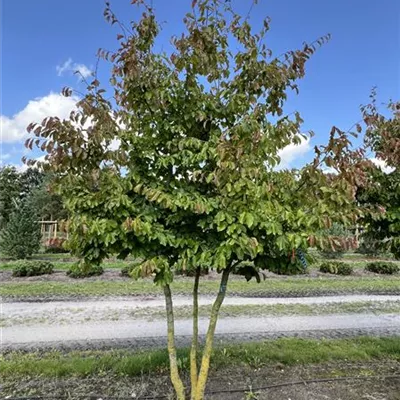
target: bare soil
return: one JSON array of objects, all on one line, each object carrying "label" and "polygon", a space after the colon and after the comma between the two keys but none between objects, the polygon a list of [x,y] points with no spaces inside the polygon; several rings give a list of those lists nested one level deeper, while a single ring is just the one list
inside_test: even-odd
[{"label": "bare soil", "polygon": [[[289,367],[279,364],[268,366],[243,365],[223,370],[211,372],[206,399],[219,400],[341,400],[400,400],[400,363],[392,361],[385,362],[351,363],[330,363],[305,366],[301,365]],[[48,378],[17,377],[4,379],[0,388],[0,398],[28,396],[46,396],[46,398],[78,400],[85,396],[89,399],[126,398],[139,399],[144,397],[151,398],[172,398],[172,390],[167,373],[161,373],[157,375],[143,376],[135,378],[118,376],[102,375],[81,379],[73,377],[52,379]],[[309,382],[316,379],[333,379],[323,382]],[[283,384],[284,386],[270,387]]]}]

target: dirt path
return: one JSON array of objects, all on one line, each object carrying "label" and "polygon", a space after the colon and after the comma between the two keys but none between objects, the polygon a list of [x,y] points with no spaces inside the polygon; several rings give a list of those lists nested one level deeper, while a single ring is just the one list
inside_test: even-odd
[{"label": "dirt path", "polygon": [[[0,311],[2,321],[12,321],[1,329],[0,341],[2,350],[25,348],[66,347],[70,348],[119,346],[148,347],[163,345],[165,341],[166,325],[164,319],[153,317],[149,313],[149,318],[135,317],[135,310],[144,309],[151,310],[163,307],[163,298],[153,298],[118,299],[99,301],[30,303],[26,302],[2,303]],[[241,315],[234,317],[221,317],[217,327],[217,333],[219,340],[258,340],[265,337],[294,336],[317,337],[329,337],[352,336],[361,334],[400,335],[400,315],[394,314],[373,315],[369,314],[294,316],[270,316],[248,317]],[[350,296],[311,297],[305,298],[227,298],[225,305],[271,305],[348,303],[364,301],[383,302],[400,300],[400,296],[381,296],[356,295]],[[177,319],[176,324],[176,333],[179,338],[178,343],[185,345],[192,332],[192,322],[188,319]],[[190,297],[177,297],[173,300],[176,306],[190,306]],[[208,321],[201,317],[199,326],[201,335],[205,334]],[[209,297],[200,297],[200,305],[210,305],[214,299]],[[121,320],[117,318],[121,310],[132,311]]]}]

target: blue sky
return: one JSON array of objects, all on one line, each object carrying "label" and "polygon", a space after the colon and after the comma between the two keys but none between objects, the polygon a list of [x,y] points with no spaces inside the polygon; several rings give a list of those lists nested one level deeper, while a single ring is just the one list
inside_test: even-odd
[{"label": "blue sky", "polygon": [[[251,16],[251,21],[256,27],[267,14],[272,18],[271,30],[266,40],[275,55],[301,46],[304,41],[309,42],[326,33],[332,33],[332,40],[315,54],[308,65],[306,77],[300,83],[300,96],[291,95],[286,108],[288,112],[295,110],[300,111],[305,121],[304,130],[312,129],[316,134],[309,145],[305,143],[299,148],[288,148],[284,155],[286,165],[299,166],[312,156],[311,146],[325,142],[332,124],[347,129],[360,119],[359,105],[367,102],[372,86],[378,86],[379,100],[400,99],[400,2],[395,0],[259,0],[258,6],[254,7]],[[57,95],[63,86],[68,85],[83,91],[84,86],[72,72],[79,68],[84,74],[94,67],[98,47],[113,49],[116,44],[116,28],[109,26],[103,19],[104,0],[2,0],[1,19],[1,62],[2,80],[1,84],[2,106],[1,112],[2,130],[1,142],[2,163],[20,165],[24,149],[24,127],[33,118],[40,120],[46,115],[53,113],[65,116],[72,104]],[[181,18],[188,9],[192,0],[152,0],[159,20],[166,21],[158,44],[168,49],[170,34],[179,34],[182,30]],[[126,20],[137,17],[139,11],[127,0],[111,0],[112,7],[116,14]],[[247,14],[251,2],[247,0],[233,0],[234,8],[242,14]],[[100,77],[107,79],[109,65],[101,64]]]}]

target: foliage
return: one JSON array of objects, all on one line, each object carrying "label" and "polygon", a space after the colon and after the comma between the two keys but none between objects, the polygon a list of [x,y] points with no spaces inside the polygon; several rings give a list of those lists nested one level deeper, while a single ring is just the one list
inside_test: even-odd
[{"label": "foliage", "polygon": [[12,258],[23,259],[28,257],[39,250],[41,234],[35,210],[29,201],[25,201],[12,213],[7,224],[0,234],[0,250],[6,255]]},{"label": "foliage", "polygon": [[376,262],[368,263],[365,269],[370,272],[381,274],[389,274],[391,275],[396,273],[400,271],[400,267],[396,264],[397,263],[380,261],[381,262]]},{"label": "foliage", "polygon": [[400,259],[400,172],[399,168],[400,162],[400,103],[391,103],[387,106],[392,115],[387,117],[379,113],[376,106],[375,93],[373,91],[371,104],[362,108],[364,120],[367,126],[366,140],[379,159],[393,170],[387,174],[377,167],[372,172],[372,184],[358,190],[357,199],[362,205],[373,205],[381,211],[375,215],[366,215],[363,220],[366,230],[363,236],[364,240],[376,243],[381,251],[391,251],[396,258]]},{"label": "foliage", "polygon": [[19,174],[16,184],[20,187],[20,195],[21,199],[29,198],[31,194],[36,188],[40,187],[45,179],[45,175],[42,171],[37,168],[28,168]]},{"label": "foliage", "polygon": [[67,253],[70,251],[69,250],[65,248],[65,239],[59,238],[53,238],[48,240],[47,240],[45,244],[45,253],[56,253],[54,254],[61,253]]},{"label": "foliage", "polygon": [[128,265],[129,266],[125,266],[121,269],[120,274],[120,275],[125,277],[129,277],[132,270],[132,266]]},{"label": "foliage", "polygon": [[325,258],[329,259],[336,258],[341,258],[349,247],[347,244],[349,240],[353,239],[353,235],[343,224],[335,222],[331,227],[321,230],[321,234],[325,236],[330,237],[339,242],[341,244],[333,249],[328,248],[320,251],[321,255]]},{"label": "foliage", "polygon": [[[189,13],[184,18],[185,30],[182,35],[172,37],[173,54],[157,51],[156,40],[160,30],[153,9],[143,1],[134,0],[144,11],[140,20],[131,22],[130,30],[118,35],[119,47],[115,53],[102,50],[99,55],[113,64],[111,82],[115,103],[110,102],[97,77],[88,85],[87,92],[66,121],[53,116],[27,127],[31,135],[25,143],[30,150],[35,144],[47,153],[43,168],[57,174],[56,186],[71,216],[70,246],[85,263],[97,265],[111,254],[123,259],[132,253],[143,261],[130,272],[133,278],[153,277],[155,283],[163,287],[166,299],[171,378],[179,400],[185,398],[183,384],[179,376],[174,339],[174,326],[170,285],[176,271],[193,271],[195,275],[193,297],[194,333],[197,325],[197,292],[200,271],[211,267],[221,273],[221,284],[213,307],[200,369],[197,369],[197,333],[193,335],[191,362],[192,399],[203,399],[217,318],[231,272],[260,279],[261,269],[289,270],[286,260],[311,246],[336,248],[338,240],[314,233],[339,222],[349,227],[363,211],[353,202],[357,187],[366,183],[364,150],[352,148],[348,133],[333,127],[327,145],[316,148],[314,161],[298,171],[278,171],[279,153],[285,146],[298,144],[310,135],[300,134],[302,121],[299,113],[283,114],[288,91],[298,91],[297,81],[304,76],[306,63],[319,47],[329,40],[329,35],[275,59],[264,42],[269,28],[269,19],[265,18],[260,32],[253,34],[248,18],[236,14],[228,2],[221,0],[195,0]],[[107,4],[105,18],[113,24],[119,22]],[[338,174],[324,174],[323,166],[334,168]],[[72,90],[65,88],[63,94],[70,97]],[[29,166],[39,162],[29,159]]]},{"label": "foliage", "polygon": [[16,277],[37,276],[47,274],[52,274],[54,269],[54,265],[47,261],[29,261],[23,260],[18,262],[14,264],[12,275]]},{"label": "foliage", "polygon": [[142,264],[141,263],[141,261],[136,261],[126,266],[121,269],[121,276],[127,276],[125,277],[131,276],[132,273],[134,273],[134,270],[137,269],[138,265]]},{"label": "foliage", "polygon": [[306,258],[307,266],[303,264],[298,256],[294,251],[292,254],[277,254],[266,256],[260,256],[255,258],[255,266],[262,270],[268,270],[279,275],[293,275],[305,273],[306,267],[314,261],[314,259],[311,255],[307,254],[305,258]]},{"label": "foliage", "polygon": [[8,221],[10,216],[15,209],[16,205],[16,199],[19,199],[20,192],[19,187],[16,183],[18,179],[18,174],[15,167],[9,167],[8,166],[0,168],[0,229],[4,228]]},{"label": "foliage", "polygon": [[74,263],[66,272],[69,277],[74,278],[83,278],[102,275],[104,272],[104,268],[99,265],[93,265],[87,264],[83,262],[78,262],[80,263]]},{"label": "foliage", "polygon": [[363,234],[360,240],[360,242],[358,248],[357,247],[356,252],[362,254],[375,257],[384,254],[384,250],[385,250],[382,245],[381,241],[374,239],[367,234]]},{"label": "foliage", "polygon": [[50,190],[51,183],[53,178],[51,174],[46,174],[36,168],[29,168],[23,172],[18,172],[15,167],[5,166],[0,169],[0,229],[4,228],[12,212],[16,210],[21,203],[28,199],[40,219],[62,219],[66,217],[66,213],[61,201],[61,197]]},{"label": "foliage", "polygon": [[353,272],[353,268],[350,264],[342,262],[323,262],[320,266],[320,272],[333,274],[338,275],[351,275]]},{"label": "foliage", "polygon": [[32,190],[31,197],[31,201],[36,209],[39,215],[41,220],[55,220],[59,221],[67,218],[67,213],[63,205],[62,201],[61,196],[54,192],[53,187],[52,187],[54,178],[53,174],[49,174],[45,174],[41,183]]}]

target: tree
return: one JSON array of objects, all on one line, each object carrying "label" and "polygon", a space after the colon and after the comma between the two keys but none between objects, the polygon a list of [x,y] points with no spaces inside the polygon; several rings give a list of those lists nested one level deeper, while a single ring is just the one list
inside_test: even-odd
[{"label": "tree", "polygon": [[32,193],[35,190],[42,185],[45,178],[45,173],[37,168],[28,168],[19,175],[20,186],[20,198],[23,199],[28,198]]},{"label": "tree", "polygon": [[4,228],[8,221],[10,216],[18,203],[20,194],[20,186],[19,175],[15,167],[6,166],[0,169],[0,229]]},{"label": "tree", "polygon": [[391,251],[400,260],[400,136],[400,103],[389,103],[388,109],[392,115],[386,116],[378,111],[376,104],[376,94],[373,90],[371,104],[362,107],[364,121],[367,127],[365,138],[367,144],[385,164],[393,169],[390,173],[386,173],[376,166],[371,172],[371,184],[359,190],[357,198],[360,203],[381,208],[381,213],[374,215],[366,215],[362,222],[366,229],[363,238],[375,246],[377,250]]},{"label": "tree", "polygon": [[322,254],[325,258],[338,258],[343,257],[345,252],[350,246],[348,245],[349,241],[351,242],[356,239],[352,233],[352,232],[345,228],[342,224],[338,223],[333,223],[331,227],[322,231],[321,234],[334,238],[342,244],[335,249],[336,250],[328,249],[327,251],[323,251]]},{"label": "tree", "polygon": [[0,229],[4,228],[8,221],[12,213],[16,210],[20,203],[31,196],[32,192],[42,185],[44,178],[44,174],[36,168],[29,168],[22,172],[18,172],[16,168],[12,166],[6,166],[0,169]]},{"label": "tree", "polygon": [[61,196],[54,192],[53,187],[52,189],[54,177],[52,174],[45,174],[42,181],[38,186],[33,189],[31,193],[30,200],[37,211],[40,219],[45,220],[56,220],[58,221],[67,219],[67,213],[62,202]]},{"label": "tree", "polygon": [[11,215],[7,224],[0,234],[0,250],[6,255],[13,258],[24,259],[30,256],[39,250],[41,234],[39,225],[37,219],[36,210],[29,201],[26,201],[19,205]]},{"label": "tree", "polygon": [[[113,64],[111,81],[114,91],[113,101],[109,101],[97,78],[88,84],[87,93],[78,103],[69,120],[50,117],[39,123],[31,123],[27,129],[32,135],[25,143],[29,149],[36,144],[47,153],[44,168],[57,174],[56,186],[71,216],[70,247],[87,263],[98,264],[111,253],[123,259],[131,254],[142,260],[131,272],[133,278],[151,277],[165,292],[171,380],[178,398],[184,400],[186,393],[179,372],[174,337],[174,318],[171,286],[175,271],[193,271],[193,338],[190,355],[191,399],[203,400],[219,311],[225,296],[230,273],[235,273],[259,280],[261,271],[282,259],[295,261],[298,252],[311,246],[336,247],[333,239],[313,233],[339,222],[346,226],[353,224],[362,211],[354,203],[357,187],[366,183],[364,149],[353,149],[347,133],[333,127],[327,145],[316,148],[315,160],[298,171],[277,171],[280,150],[290,144],[299,144],[302,119],[299,114],[285,115],[283,107],[289,89],[297,90],[297,80],[304,76],[306,62],[319,46],[328,41],[329,35],[276,59],[263,42],[270,23],[266,18],[260,32],[253,34],[248,19],[235,14],[227,0],[193,0],[192,11],[184,17],[186,29],[182,36],[172,38],[174,49],[171,55],[156,50],[155,41],[160,29],[153,10],[143,1],[136,1],[144,10],[141,19],[128,27],[120,22],[107,5],[105,12],[106,19],[121,26],[122,32],[118,35],[119,49],[114,53],[103,50],[99,54]],[[201,270],[212,268],[221,274],[220,287],[211,311],[205,344],[200,358],[198,335],[198,292]],[[337,169],[337,174],[324,174],[324,165]],[[65,87],[63,95],[70,96],[73,90]],[[36,164],[36,160],[26,160],[29,165]]]}]

